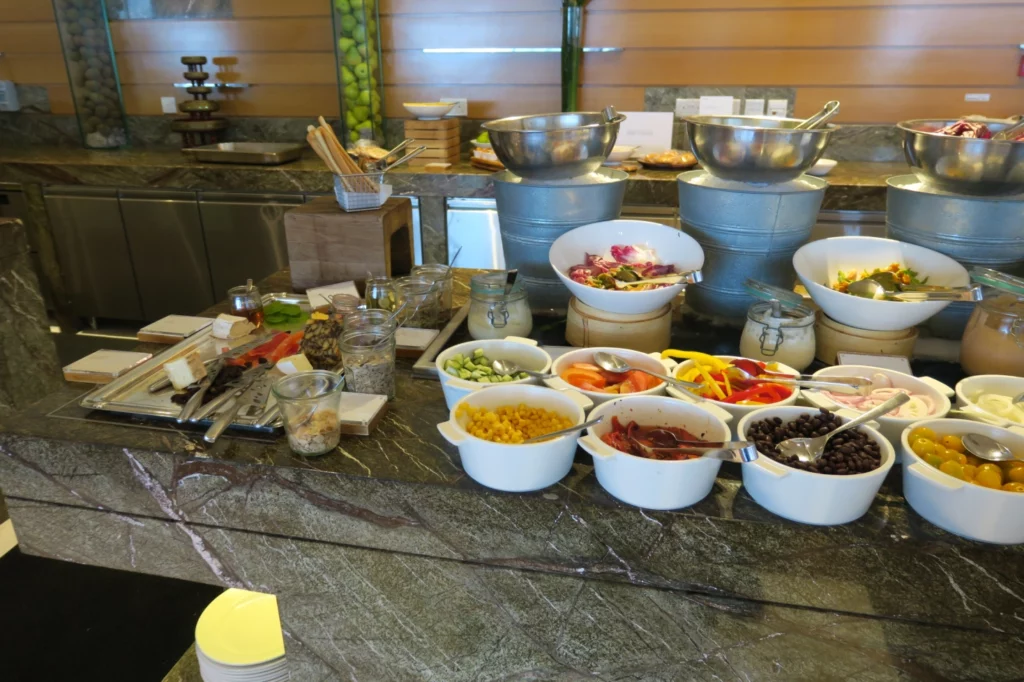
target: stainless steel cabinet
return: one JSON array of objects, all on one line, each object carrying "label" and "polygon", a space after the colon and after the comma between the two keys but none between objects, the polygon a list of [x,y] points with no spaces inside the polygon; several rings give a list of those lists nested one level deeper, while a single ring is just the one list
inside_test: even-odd
[{"label": "stainless steel cabinet", "polygon": [[258,280],[288,266],[288,258],[284,224],[284,213],[303,202],[303,195],[219,193],[201,192],[199,204],[214,290],[220,299],[225,295],[228,288],[245,282],[249,278]]},{"label": "stainless steel cabinet", "polygon": [[103,317],[141,321],[143,315],[116,190],[73,186],[52,186],[44,189],[44,198],[53,233],[65,285],[73,314],[84,317]]},{"label": "stainless steel cabinet", "polygon": [[197,201],[195,192],[162,190],[121,190],[120,203],[144,319],[152,321],[170,314],[192,315],[212,306],[215,301]]}]

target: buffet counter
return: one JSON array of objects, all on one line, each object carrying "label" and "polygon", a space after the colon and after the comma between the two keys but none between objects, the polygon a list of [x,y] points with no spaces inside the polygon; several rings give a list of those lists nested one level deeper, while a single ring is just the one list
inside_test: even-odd
[{"label": "buffet counter", "polygon": [[[176,150],[130,150],[108,151],[34,147],[21,149],[0,150],[0,181],[32,184],[81,185],[109,187],[222,191],[320,193],[332,191],[333,176],[309,150],[299,161],[279,166],[259,166],[199,163],[193,162]],[[822,208],[826,210],[885,210],[885,178],[909,172],[905,163],[841,162],[825,178],[830,183]],[[440,197],[492,197],[493,193],[488,171],[479,169],[462,160],[443,173],[427,172],[421,168],[403,166],[388,174],[397,194]],[[630,175],[624,203],[673,206],[678,204],[675,178],[678,172],[640,170]]]},{"label": "buffet counter", "polygon": [[[435,427],[449,416],[437,381],[414,378],[408,360],[399,362],[396,399],[371,437],[348,437],[330,454],[309,460],[292,454],[284,438],[232,434],[207,447],[199,430],[83,410],[77,403],[89,387],[68,383],[24,411],[0,418],[0,482],[24,552],[52,558],[277,594],[293,680],[658,679],[1016,679],[1020,673],[1020,639],[1024,631],[1024,548],[986,545],[957,538],[926,522],[905,505],[897,466],[864,518],[845,526],[821,527],[789,523],[757,506],[742,487],[738,465],[725,464],[710,496],[693,507],[671,512],[646,511],[614,501],[595,480],[590,457],[578,450],[571,473],[556,485],[535,493],[503,494],[483,488],[466,476],[457,454]],[[736,331],[686,319],[673,326],[673,347],[721,354],[738,352]],[[564,321],[538,321],[533,335],[542,343],[561,346]],[[914,368],[955,383],[958,366]],[[279,273],[268,287],[286,286],[287,273]]]}]

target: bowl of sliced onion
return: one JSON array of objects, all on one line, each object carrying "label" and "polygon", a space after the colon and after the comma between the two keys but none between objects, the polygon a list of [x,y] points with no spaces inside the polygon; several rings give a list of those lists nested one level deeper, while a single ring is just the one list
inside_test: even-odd
[{"label": "bowl of sliced onion", "polygon": [[820,390],[802,390],[801,397],[807,402],[820,408],[839,412],[847,417],[854,417],[883,403],[897,393],[906,393],[912,399],[895,410],[878,419],[880,433],[893,444],[897,451],[902,431],[912,423],[925,419],[944,418],[951,408],[950,398],[955,394],[952,388],[930,377],[919,377],[891,370],[868,366],[850,365],[827,367],[815,373],[814,378],[825,380],[829,377],[863,377],[871,380],[873,384],[858,395],[841,394]]},{"label": "bowl of sliced onion", "polygon": [[972,419],[1007,428],[1024,425],[1024,404],[1013,404],[1013,398],[1024,392],[1024,378],[1004,375],[975,375],[959,382],[956,386],[957,405],[965,415]]}]

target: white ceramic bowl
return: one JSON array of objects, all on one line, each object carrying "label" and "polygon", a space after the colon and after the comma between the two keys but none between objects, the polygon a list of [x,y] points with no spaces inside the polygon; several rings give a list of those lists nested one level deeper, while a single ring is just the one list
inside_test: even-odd
[{"label": "white ceramic bowl", "polygon": [[903,490],[906,500],[915,511],[930,522],[952,533],[974,540],[998,544],[1024,544],[1024,494],[987,488],[949,476],[919,458],[909,447],[908,436],[913,429],[921,426],[931,428],[938,436],[977,433],[994,439],[1013,450],[1019,457],[1024,455],[1024,428],[1016,427],[1008,429],[969,420],[950,419],[922,420],[908,427],[901,436],[901,448],[903,452]]},{"label": "white ceramic bowl", "polygon": [[721,419],[698,407],[662,396],[624,396],[619,399],[604,403],[593,410],[589,417],[606,416],[602,423],[588,429],[587,435],[579,439],[580,446],[593,456],[596,477],[601,485],[614,497],[625,503],[649,509],[675,509],[690,506],[702,500],[712,490],[722,460],[706,458],[676,461],[654,460],[627,454],[607,445],[599,438],[612,429],[611,418],[618,415],[620,422],[636,421],[640,425],[674,426],[683,428],[704,440],[719,441],[729,440],[729,428]]},{"label": "white ceramic bowl", "polygon": [[523,445],[493,443],[470,435],[462,426],[467,417],[456,417],[459,406],[463,404],[491,409],[522,404],[554,411],[570,418],[576,425],[584,422],[584,410],[591,406],[590,401],[577,392],[569,391],[563,392],[540,386],[502,384],[488,390],[471,392],[461,399],[451,408],[449,421],[437,425],[443,437],[458,448],[463,468],[472,479],[487,487],[508,492],[523,492],[543,489],[561,480],[571,469],[576,447],[577,432],[536,444]]},{"label": "white ceramic bowl", "polygon": [[[753,406],[735,405],[708,398],[705,402],[723,410],[737,421],[752,412],[762,408],[759,406]],[[693,394],[688,391],[671,386],[666,390],[670,396],[686,401],[692,402],[696,399]],[[673,376],[679,378],[693,367],[693,360],[686,360],[675,367]],[[773,405],[784,406],[794,405],[800,395],[800,388],[794,388],[792,394],[787,398]],[[791,367],[779,363],[779,372],[789,374],[799,374],[799,372]],[[717,355],[715,357],[727,360],[739,359],[739,356]]]},{"label": "white ceramic bowl", "polygon": [[992,393],[1009,397],[1014,397],[1024,392],[1024,377],[1016,377],[1004,375],[976,375],[962,380],[955,386],[955,393],[957,400],[957,405],[969,418],[1006,428],[1023,426],[980,408],[974,401],[977,396],[982,393]]},{"label": "white ceramic bowl", "polygon": [[403,103],[403,107],[410,113],[419,118],[430,120],[441,118],[448,114],[455,105],[454,103],[436,102],[409,102]]},{"label": "white ceramic bowl", "polygon": [[[839,377],[843,376],[872,378],[875,374],[884,374],[891,380],[894,387],[908,390],[914,393],[926,395],[936,404],[936,412],[923,418],[944,418],[951,408],[950,398],[953,394],[953,389],[938,381],[929,377],[917,377],[899,372],[867,366],[842,365],[825,368],[814,373],[814,377],[826,380],[830,377]],[[884,416],[876,419],[880,433],[897,449],[902,432],[908,425],[922,418],[900,418]],[[818,391],[805,390],[800,394],[803,400],[815,407],[837,412],[847,418],[855,418],[862,413],[840,405]]]},{"label": "white ceramic bowl", "polygon": [[619,163],[629,159],[638,147],[637,146],[623,145],[615,145],[608,157],[607,161],[615,163]]},{"label": "white ceramic bowl", "polygon": [[793,255],[793,264],[797,275],[814,300],[829,317],[841,323],[860,329],[876,331],[896,331],[916,326],[945,308],[949,302],[906,302],[865,299],[836,291],[828,286],[836,281],[838,271],[883,269],[894,263],[916,270],[922,278],[927,277],[927,284],[955,287],[970,285],[969,275],[963,266],[947,256],[923,247],[883,238],[851,236],[830,238],[807,243]]},{"label": "white ceramic bowl", "polygon": [[[670,375],[675,363],[670,360],[661,360],[659,353],[647,354],[634,350],[606,347],[595,347],[572,350],[556,358],[552,364],[550,372],[557,375],[575,363],[587,363],[594,364],[593,357],[596,352],[605,352],[619,356],[631,365]],[[550,387],[562,390],[568,388],[582,393],[596,405],[626,396],[595,391],[591,391],[575,388],[557,376],[543,381]],[[667,385],[663,382],[656,387],[629,395],[663,395]]]},{"label": "white ceramic bowl", "polygon": [[[876,430],[867,426],[859,426],[879,447],[881,455],[881,466],[873,471],[850,475],[820,474],[796,469],[779,463],[762,453],[755,461],[742,464],[742,476],[744,488],[759,505],[779,516],[800,523],[815,525],[837,525],[851,522],[866,514],[895,460],[894,447]],[[741,419],[737,427],[738,438],[745,439],[749,425],[764,419],[777,417],[786,422],[799,418],[803,414],[817,414],[816,408],[791,406],[787,407],[767,407],[752,412]]]},{"label": "white ceramic bowl", "polygon": [[684,283],[647,291],[624,291],[597,289],[573,281],[566,275],[572,266],[584,263],[586,254],[606,255],[612,245],[642,245],[655,250],[661,264],[675,264],[678,272],[698,270],[704,265],[704,254],[700,245],[692,238],[679,230],[653,222],[633,220],[614,220],[583,225],[563,234],[549,248],[549,261],[557,275],[574,296],[587,305],[606,312],[629,314],[649,313],[660,309],[675,298],[685,285]]},{"label": "white ceramic bowl", "polygon": [[501,384],[486,384],[457,378],[445,372],[445,363],[459,353],[470,357],[476,349],[482,349],[489,360],[512,360],[525,369],[540,372],[548,372],[552,363],[551,355],[537,346],[537,341],[520,337],[506,337],[505,339],[485,340],[478,340],[455,345],[445,350],[436,357],[435,364],[447,406],[451,409],[457,401],[474,391],[500,386],[531,384],[540,384],[539,380],[534,378],[520,379]]}]

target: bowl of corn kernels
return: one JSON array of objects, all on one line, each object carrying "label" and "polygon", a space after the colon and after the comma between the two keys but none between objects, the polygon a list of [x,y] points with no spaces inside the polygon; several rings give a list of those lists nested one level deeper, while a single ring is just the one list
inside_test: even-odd
[{"label": "bowl of corn kernels", "polygon": [[486,487],[509,492],[523,492],[543,489],[561,480],[571,469],[576,447],[577,431],[535,443],[525,445],[524,441],[583,423],[585,419],[584,411],[593,405],[589,399],[576,391],[559,391],[543,387],[519,384],[508,384],[470,393],[452,405],[449,420],[437,425],[443,437],[458,448],[463,468],[470,477]]}]

